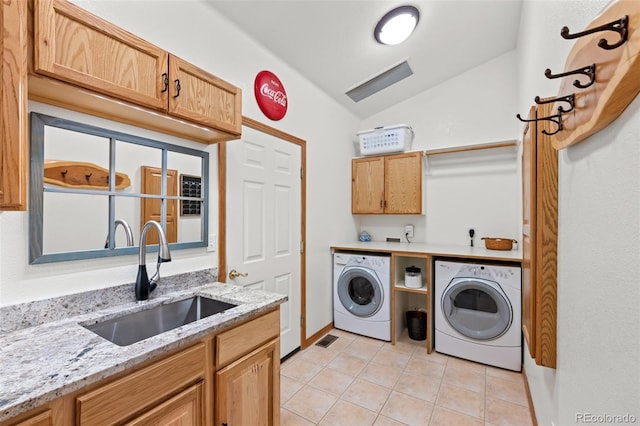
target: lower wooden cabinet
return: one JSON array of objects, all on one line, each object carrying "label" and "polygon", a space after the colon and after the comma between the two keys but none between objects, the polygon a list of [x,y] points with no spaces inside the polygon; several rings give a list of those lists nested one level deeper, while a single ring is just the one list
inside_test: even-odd
[{"label": "lower wooden cabinet", "polygon": [[50,426],[54,424],[53,421],[52,410],[48,410],[40,414],[31,417],[14,424],[17,426]]},{"label": "lower wooden cabinet", "polygon": [[[96,426],[118,424],[142,413],[146,413],[150,410],[157,411],[167,400],[193,382],[199,382],[205,379],[206,364],[207,360],[204,343],[200,343],[113,382],[107,384],[88,393],[76,397],[76,414],[79,424]],[[155,414],[160,415],[166,412],[162,411]]]},{"label": "lower wooden cabinet", "polygon": [[241,425],[266,426],[279,424],[279,338],[254,351],[231,364],[216,373],[216,418],[215,425]]},{"label": "lower wooden cabinet", "polygon": [[127,426],[175,426],[180,425],[201,426],[204,424],[203,397],[203,382],[199,382],[174,397],[150,410],[143,415],[130,422],[126,423]]},{"label": "lower wooden cabinet", "polygon": [[158,358],[141,367],[127,371],[59,398],[8,420],[0,422],[0,426],[101,426],[105,425],[154,426],[170,425],[175,426],[230,425],[278,425],[280,410],[280,310],[279,308],[218,333],[206,336],[185,349]]}]

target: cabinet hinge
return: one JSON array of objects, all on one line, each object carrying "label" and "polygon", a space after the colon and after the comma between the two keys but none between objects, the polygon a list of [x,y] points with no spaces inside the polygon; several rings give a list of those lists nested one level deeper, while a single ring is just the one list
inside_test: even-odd
[{"label": "cabinet hinge", "polygon": [[302,180],[304,177],[304,171],[302,167],[300,167],[300,179]]},{"label": "cabinet hinge", "polygon": [[300,241],[300,252],[301,254],[304,253],[304,242],[302,241]]}]

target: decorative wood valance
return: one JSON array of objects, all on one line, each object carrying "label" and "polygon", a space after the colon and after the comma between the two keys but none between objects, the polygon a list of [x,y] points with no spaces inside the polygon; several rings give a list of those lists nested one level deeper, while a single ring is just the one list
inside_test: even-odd
[{"label": "decorative wood valance", "polygon": [[[99,189],[109,189],[109,170],[92,163],[73,161],[67,161],[45,160],[44,165],[44,182],[49,184],[72,188]],[[127,174],[116,172],[116,178],[115,189],[124,189],[132,184]]]}]

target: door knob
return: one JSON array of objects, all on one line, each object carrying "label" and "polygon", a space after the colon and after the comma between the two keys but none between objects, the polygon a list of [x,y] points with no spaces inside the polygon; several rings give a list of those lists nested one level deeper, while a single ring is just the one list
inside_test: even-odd
[{"label": "door knob", "polygon": [[247,277],[248,275],[248,273],[241,273],[237,271],[234,269],[232,269],[229,273],[228,275],[231,280],[232,280],[239,277]]}]

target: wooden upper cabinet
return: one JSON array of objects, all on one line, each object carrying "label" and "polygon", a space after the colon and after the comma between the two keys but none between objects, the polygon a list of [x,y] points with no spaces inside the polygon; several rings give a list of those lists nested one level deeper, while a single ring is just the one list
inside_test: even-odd
[{"label": "wooden upper cabinet", "polygon": [[0,5],[0,18],[1,24],[0,50],[2,57],[0,64],[0,96],[2,103],[0,110],[0,210],[26,210],[27,204],[28,143],[27,118],[27,57],[28,53],[27,6],[23,0],[1,0]]},{"label": "wooden upper cabinet", "polygon": [[422,152],[412,152],[395,155],[357,158],[352,160],[352,214],[422,214]]},{"label": "wooden upper cabinet", "polygon": [[390,214],[422,214],[422,152],[414,152],[412,153],[396,155],[387,157],[385,163],[385,213]]},{"label": "wooden upper cabinet", "polygon": [[[99,97],[92,97],[85,92],[69,90],[37,77],[29,80],[30,95],[37,100],[151,129],[208,143],[234,139],[241,134],[241,93],[240,89],[125,30],[65,0],[34,0],[33,59],[32,73],[44,76],[152,110],[146,116],[122,103],[107,102]],[[185,123],[191,123],[198,128],[186,129]],[[168,115],[176,118],[166,123]],[[215,132],[202,131],[202,126]]]},{"label": "wooden upper cabinet", "polygon": [[241,133],[241,106],[241,93],[240,89],[205,71],[173,55],[169,55],[169,74],[170,82],[169,113],[188,120],[197,122],[229,132],[237,134]]},{"label": "wooden upper cabinet", "polygon": [[35,2],[34,17],[34,71],[52,77],[140,105],[156,109],[167,109],[168,95],[163,74],[167,75],[168,56],[167,52],[65,0],[40,0]]},{"label": "wooden upper cabinet", "polygon": [[366,157],[352,160],[352,213],[384,213],[384,157]]}]

